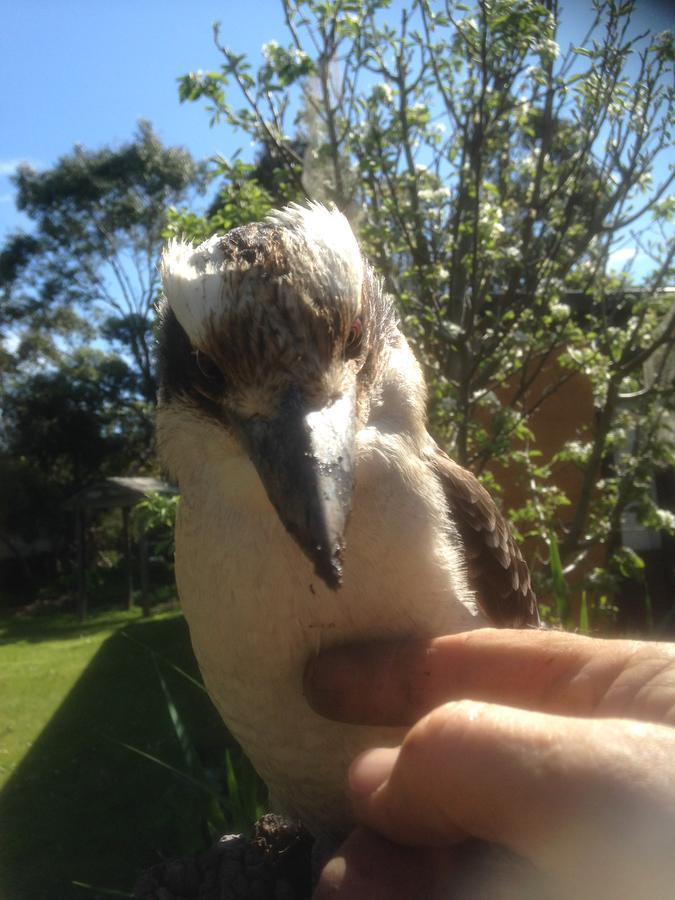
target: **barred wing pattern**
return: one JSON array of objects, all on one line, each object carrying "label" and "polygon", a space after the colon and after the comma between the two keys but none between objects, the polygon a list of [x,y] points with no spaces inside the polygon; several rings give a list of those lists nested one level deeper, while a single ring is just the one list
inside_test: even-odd
[{"label": "barred wing pattern", "polygon": [[507,523],[490,495],[473,474],[453,461],[438,448],[433,458],[433,465],[441,481],[452,516],[465,549],[470,587],[476,592],[477,602],[496,626],[509,627],[538,626],[539,622],[536,598],[532,589],[529,571]]}]

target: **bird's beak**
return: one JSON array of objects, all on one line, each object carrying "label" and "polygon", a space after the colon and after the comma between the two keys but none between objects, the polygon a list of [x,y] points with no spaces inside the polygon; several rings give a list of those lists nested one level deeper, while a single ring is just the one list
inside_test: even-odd
[{"label": "bird's beak", "polygon": [[355,430],[354,396],[349,393],[321,409],[309,412],[298,388],[292,387],[285,394],[277,415],[270,418],[256,417],[243,421],[240,426],[245,444],[268,495],[282,523],[314,565],[315,571],[331,589],[337,589],[341,583],[345,528],[350,510],[354,483]]}]

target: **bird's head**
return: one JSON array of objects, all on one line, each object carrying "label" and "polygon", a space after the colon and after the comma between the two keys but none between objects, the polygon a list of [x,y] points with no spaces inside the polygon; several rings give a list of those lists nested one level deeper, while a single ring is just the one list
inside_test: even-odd
[{"label": "bird's head", "polygon": [[332,588],[340,586],[344,537],[354,484],[356,431],[367,421],[389,335],[394,327],[392,308],[361,254],[347,220],[336,210],[312,203],[306,207],[291,205],[259,222],[210,239],[196,248],[186,242],[171,242],[162,257],[161,271],[166,300],[162,307],[159,343],[161,404],[185,404],[214,419],[251,460],[282,523],[316,567],[317,574]]}]

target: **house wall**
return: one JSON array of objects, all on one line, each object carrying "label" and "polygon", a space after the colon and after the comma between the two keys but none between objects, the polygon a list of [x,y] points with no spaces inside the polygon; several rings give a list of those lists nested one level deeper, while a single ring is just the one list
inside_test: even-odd
[{"label": "house wall", "polygon": [[[569,373],[560,363],[559,356],[546,362],[521,401],[528,408],[537,407],[527,422],[535,437],[534,444],[541,453],[541,460],[548,462],[569,441],[585,442],[591,439],[596,414],[590,380],[582,374],[574,373],[551,395],[542,399],[546,391]],[[650,617],[656,625],[672,610],[675,573],[673,554],[674,541],[667,541],[658,532],[648,532],[640,526],[623,534],[624,543],[642,553],[646,564],[644,584],[625,582],[615,600],[619,607],[619,626],[628,630],[647,629],[650,625]],[[532,493],[520,467],[492,461],[488,468],[502,488],[502,502],[506,510],[522,507]],[[570,500],[570,506],[560,508],[558,515],[561,526],[567,526],[572,520],[582,490],[582,472],[573,462],[558,463],[554,470],[554,481]],[[577,622],[580,592],[573,589],[582,574],[607,562],[608,544],[599,544],[589,554],[580,572],[570,581],[573,618]],[[527,539],[522,547],[532,570],[548,565],[548,550],[542,535],[542,540]],[[499,396],[503,403],[511,403],[519,388],[515,380],[502,389]],[[669,484],[675,480],[671,471]],[[547,604],[551,598],[541,598]],[[675,628],[675,618],[669,627]],[[647,602],[645,583],[649,594]]]}]

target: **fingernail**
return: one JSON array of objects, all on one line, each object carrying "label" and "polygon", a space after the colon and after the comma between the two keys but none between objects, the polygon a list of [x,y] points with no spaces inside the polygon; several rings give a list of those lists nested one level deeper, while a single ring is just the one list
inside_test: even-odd
[{"label": "fingernail", "polygon": [[366,751],[358,756],[351,765],[349,772],[349,787],[355,794],[369,794],[376,790],[389,777],[399,753],[399,748],[379,748]]}]

